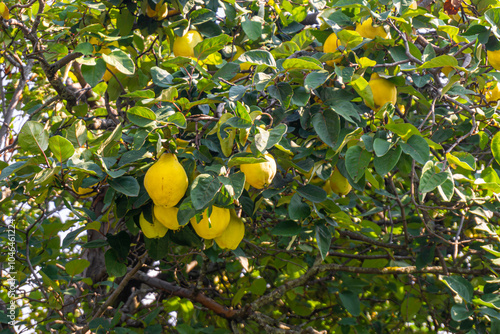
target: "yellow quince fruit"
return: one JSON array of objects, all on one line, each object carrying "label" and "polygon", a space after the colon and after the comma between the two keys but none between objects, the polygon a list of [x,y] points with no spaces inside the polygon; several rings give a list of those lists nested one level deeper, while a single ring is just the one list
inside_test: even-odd
[{"label": "yellow quince fruit", "polygon": [[181,228],[178,222],[177,216],[179,209],[176,207],[171,207],[154,205],[154,217],[162,224],[167,228],[173,230],[177,230]]},{"label": "yellow quince fruit", "polygon": [[277,170],[277,166],[275,160],[271,154],[267,153],[265,157],[267,161],[259,163],[245,164],[240,164],[240,170],[245,174],[246,182],[253,187],[257,189],[261,189],[268,186],[273,180]]},{"label": "yellow quince fruit", "polygon": [[218,246],[223,249],[227,249],[234,250],[238,247],[244,236],[245,231],[245,227],[243,222],[237,215],[233,208],[230,211],[230,220],[228,225],[221,235],[214,239]]},{"label": "yellow quince fruit", "polygon": [[168,230],[166,227],[161,224],[158,220],[153,217],[153,222],[150,222],[146,220],[143,213],[141,213],[139,220],[140,225],[142,231],[147,238],[151,239],[164,237]]},{"label": "yellow quince fruit", "polygon": [[202,214],[202,218],[197,224],[196,217],[193,217],[190,222],[194,229],[197,235],[205,239],[213,239],[221,235],[227,227],[229,223],[230,219],[230,213],[228,209],[212,206],[212,211],[210,216],[208,216],[208,208]]},{"label": "yellow quince fruit", "polygon": [[189,57],[194,57],[194,47],[203,40],[203,38],[198,31],[194,30],[189,30],[186,34],[181,37],[176,37],[173,46],[173,52],[176,57],[178,56]]},{"label": "yellow quince fruit", "polygon": [[[343,45],[341,43],[334,31],[326,40],[323,46],[323,52],[326,53],[335,53],[333,52],[342,51],[338,48]],[[342,60],[343,56],[338,57],[332,60],[326,61],[327,64],[333,67],[335,63],[338,63]]]},{"label": "yellow quince fruit", "polygon": [[372,91],[373,96],[374,108],[371,108],[375,111],[378,111],[385,103],[389,102],[395,105],[397,100],[397,89],[395,85],[390,81],[384,78],[379,77],[378,73],[373,73],[369,82],[369,85]]},{"label": "yellow quince fruit", "polygon": [[330,183],[331,190],[335,193],[341,196],[347,195],[351,190],[352,188],[347,179],[340,172],[336,166],[332,174],[329,179]]},{"label": "yellow quince fruit", "polygon": [[488,63],[495,69],[498,70],[500,70],[500,49],[498,50],[493,50],[495,51],[487,50]]},{"label": "yellow quince fruit", "polygon": [[493,102],[497,102],[500,98],[500,91],[499,87],[498,82],[491,82],[487,84],[485,88],[486,90],[484,94],[486,99],[489,103]]},{"label": "yellow quince fruit", "polygon": [[384,39],[386,39],[390,38],[390,34],[385,30],[384,26],[373,26],[373,21],[371,17],[370,17],[362,23],[357,25],[355,31],[359,33],[363,38],[371,39],[375,39],[376,35]]},{"label": "yellow quince fruit", "polygon": [[176,205],[184,195],[188,186],[188,179],[187,174],[175,155],[170,153],[164,153],[157,162],[150,167],[145,176],[144,183],[145,188],[155,205],[161,206],[172,207]]}]

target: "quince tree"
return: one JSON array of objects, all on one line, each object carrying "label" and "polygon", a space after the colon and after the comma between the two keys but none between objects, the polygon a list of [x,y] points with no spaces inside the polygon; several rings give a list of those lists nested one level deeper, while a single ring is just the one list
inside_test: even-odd
[{"label": "quince tree", "polygon": [[500,226],[500,114],[498,110],[500,72],[500,3],[496,0],[411,1],[407,0],[271,0],[267,1],[87,0],[7,0],[0,3],[0,157],[2,278],[0,310],[0,332],[123,333],[386,333],[397,332],[498,333],[500,329]]}]

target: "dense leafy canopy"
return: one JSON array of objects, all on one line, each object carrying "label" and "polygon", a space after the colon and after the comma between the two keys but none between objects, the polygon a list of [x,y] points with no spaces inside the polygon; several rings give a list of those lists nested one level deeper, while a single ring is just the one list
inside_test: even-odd
[{"label": "dense leafy canopy", "polygon": [[[0,130],[0,161],[2,262],[13,260],[9,271],[16,281],[15,295],[3,288],[0,320],[6,333],[11,332],[9,302],[14,299],[17,330],[65,333],[232,333],[388,333],[396,331],[419,332],[496,333],[500,332],[500,249],[499,244],[500,144],[498,99],[500,3],[495,0],[438,1],[376,0],[318,0],[220,1],[209,0],[9,1],[0,2],[0,88],[3,120]],[[144,186],[144,175],[164,151],[175,153],[190,179],[187,192],[177,205],[179,231],[169,230],[163,238],[148,239],[140,230],[139,217],[153,221],[153,204]],[[197,236],[191,224],[215,206],[235,210],[245,223],[245,238],[236,250],[228,251]],[[248,187],[239,165],[264,162],[268,153],[276,160],[277,172],[271,184],[263,189]],[[204,39],[194,47],[192,57],[173,55],[174,40],[195,29]],[[397,87],[397,102],[380,105],[380,86],[368,84],[376,72],[387,87]],[[343,197],[332,192],[329,183],[334,168],[351,184]],[[323,44],[335,32],[333,52],[324,52]],[[11,238],[11,221],[16,229],[15,238]],[[369,19],[378,28],[370,32]]]}]

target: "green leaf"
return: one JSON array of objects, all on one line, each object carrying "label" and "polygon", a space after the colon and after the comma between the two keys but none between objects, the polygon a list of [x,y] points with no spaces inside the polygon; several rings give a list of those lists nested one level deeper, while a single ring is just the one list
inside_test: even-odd
[{"label": "green leaf", "polygon": [[276,68],[276,63],[274,58],[270,52],[263,50],[253,50],[245,52],[237,59],[243,63],[249,63],[252,65],[263,65],[269,67]]},{"label": "green leaf", "polygon": [[224,34],[214,37],[208,38],[197,44],[194,49],[194,56],[200,60],[204,60],[210,55],[223,49],[225,45],[232,42],[232,38],[230,36]]},{"label": "green leaf", "polygon": [[353,76],[353,78],[356,78],[349,83],[361,97],[365,103],[367,105],[371,108],[375,107],[374,106],[373,98],[373,94],[367,80],[365,79],[361,76],[355,77],[357,76]]},{"label": "green leaf", "polygon": [[329,100],[324,103],[329,105],[335,112],[341,116],[346,120],[351,123],[356,124],[361,120],[360,117],[359,112],[356,106],[352,103],[348,101],[344,100]]},{"label": "green leaf", "polygon": [[311,184],[307,184],[307,185],[297,188],[297,193],[304,198],[314,203],[318,203],[322,202],[326,199],[327,195],[327,193],[320,187]]},{"label": "green leaf", "polygon": [[265,279],[263,278],[256,278],[252,283],[249,289],[249,291],[256,295],[260,296],[264,294],[267,288],[267,283]]},{"label": "green leaf", "polygon": [[332,234],[330,230],[326,225],[322,224],[317,224],[315,227],[315,234],[317,245],[323,260],[327,257],[330,247],[332,238]]},{"label": "green leaf", "polygon": [[488,308],[484,307],[486,308],[481,308],[479,309],[481,314],[487,315],[490,317],[494,318],[498,320],[500,320],[500,312],[497,311],[491,308]]},{"label": "green leaf", "polygon": [[146,127],[151,125],[155,123],[156,117],[155,113],[150,109],[145,107],[139,106],[134,106],[127,111],[127,116],[130,121],[136,125],[140,127]]},{"label": "green leaf", "polygon": [[442,172],[436,173],[435,170],[434,164],[432,161],[428,161],[424,166],[422,170],[422,174],[420,180],[419,188],[419,192],[423,193],[427,193],[433,190],[437,187],[444,183],[448,177],[448,173]]},{"label": "green leaf", "polygon": [[116,147],[118,142],[122,135],[122,127],[120,123],[113,131],[102,143],[97,151],[97,153],[104,156],[108,156],[108,154],[112,152],[113,148]]},{"label": "green leaf", "polygon": [[145,90],[139,90],[132,92],[120,95],[123,97],[127,97],[141,99],[154,99],[155,95],[154,91],[153,91],[149,89]]},{"label": "green leaf", "polygon": [[259,18],[257,17],[252,17],[251,21],[247,19],[242,22],[241,25],[242,28],[245,33],[250,40],[255,41],[261,38],[263,27],[263,22],[257,19]]},{"label": "green leaf", "polygon": [[292,197],[289,204],[288,208],[288,212],[290,219],[297,221],[297,220],[301,220],[306,218],[311,214],[311,210],[309,205],[306,203],[302,202],[301,198],[296,192]]},{"label": "green leaf", "polygon": [[282,138],[286,133],[288,129],[287,125],[282,123],[279,124],[279,125],[273,128],[269,131],[269,137],[267,141],[266,150],[268,150],[280,142]]},{"label": "green leaf", "polygon": [[308,90],[304,87],[300,86],[295,86],[293,89],[293,94],[292,98],[291,103],[298,106],[306,106],[309,101],[311,95]]},{"label": "green leaf", "polygon": [[58,135],[50,138],[49,141],[49,146],[51,151],[56,159],[60,162],[62,162],[70,158],[74,154],[75,150],[71,142],[67,139]]},{"label": "green leaf", "polygon": [[474,312],[474,310],[469,310],[463,305],[455,304],[451,309],[451,318],[455,321],[459,322],[468,319]]},{"label": "green leaf", "polygon": [[421,69],[432,68],[449,66],[452,67],[456,67],[458,66],[458,62],[456,58],[452,56],[448,55],[442,55],[437,57],[425,62],[425,63],[418,67],[419,71]]},{"label": "green leaf", "polygon": [[400,143],[403,152],[409,155],[416,161],[421,164],[425,164],[429,160],[429,156],[430,150],[428,143],[421,137],[417,135],[412,135],[409,140],[405,143]]},{"label": "green leaf", "polygon": [[[490,23],[491,27],[491,31],[495,34],[496,37],[500,39],[500,8],[491,8],[484,13],[484,17],[488,23]],[[490,49],[487,47],[488,50],[498,50],[498,45],[496,49]]]},{"label": "green leaf", "polygon": [[193,206],[192,202],[190,197],[186,197],[181,203],[179,207],[179,210],[177,216],[178,222],[180,226],[183,226],[189,223],[190,219],[194,217],[196,215],[197,211]]},{"label": "green leaf", "polygon": [[391,123],[385,125],[385,128],[390,131],[400,136],[403,140],[407,141],[410,137],[414,135],[421,136],[420,132],[419,131],[413,124],[407,123],[397,123],[389,122]]},{"label": "green leaf", "polygon": [[103,239],[98,239],[86,243],[81,246],[84,248],[98,248],[105,247],[109,245],[107,241]]},{"label": "green leaf", "polygon": [[68,248],[68,247],[76,238],[80,233],[87,229],[86,225],[81,227],[68,233],[65,237],[62,243],[61,247],[64,248]]},{"label": "green leaf", "polygon": [[90,65],[82,64],[81,67],[81,71],[84,78],[87,83],[92,87],[94,87],[100,82],[104,75],[106,71],[106,66],[105,62],[101,58],[97,59],[95,65]]},{"label": "green leaf", "polygon": [[252,153],[243,152],[235,154],[229,159],[228,164],[229,168],[243,164],[248,164],[266,162],[267,160],[263,157],[254,157]]},{"label": "green leaf", "polygon": [[270,51],[275,58],[283,58],[288,57],[295,53],[296,52],[301,50],[300,48],[295,42],[291,41],[288,41],[284,42],[279,46]]},{"label": "green leaf", "polygon": [[276,224],[271,230],[270,233],[271,235],[280,236],[284,236],[288,237],[298,235],[301,231],[302,230],[300,225],[296,222],[292,220],[287,220],[285,221],[281,221]]},{"label": "green leaf", "polygon": [[373,160],[373,165],[378,174],[383,177],[393,169],[397,164],[401,155],[402,150],[400,146],[396,146],[391,149],[384,155],[380,157],[375,156]]},{"label": "green leaf", "polygon": [[89,260],[83,259],[75,259],[71,261],[67,263],[66,262],[65,268],[66,272],[71,276],[74,276],[79,274],[83,272],[90,264]]},{"label": "green leaf", "polygon": [[330,75],[328,71],[322,70],[318,71],[317,71],[309,73],[306,77],[304,81],[304,87],[309,91],[317,88],[327,81]]},{"label": "green leaf", "polygon": [[346,49],[351,49],[362,43],[363,39],[357,31],[351,30],[343,29],[337,33],[338,38],[341,42],[342,45],[346,47]]},{"label": "green leaf", "polygon": [[391,147],[391,143],[386,140],[379,138],[375,138],[373,142],[373,147],[376,157],[381,157],[385,155],[389,151]]},{"label": "green leaf", "polygon": [[312,122],[313,126],[318,135],[322,141],[330,147],[334,148],[338,140],[340,131],[340,123],[339,116],[333,110],[329,109],[325,109],[313,115]]},{"label": "green leaf", "polygon": [[86,143],[87,139],[87,129],[83,120],[78,120],[69,127],[65,134],[65,138],[69,140],[73,145],[75,147],[80,147]]},{"label": "green leaf", "polygon": [[449,168],[444,172],[447,174],[447,178],[439,187],[438,185],[438,190],[443,199],[447,202],[451,201],[454,194],[455,187],[454,186],[454,182],[453,175],[450,169]]},{"label": "green leaf", "polygon": [[293,91],[291,87],[288,83],[284,82],[280,82],[276,85],[273,85],[268,87],[268,92],[270,96],[279,100],[283,108],[288,109],[293,93]]},{"label": "green leaf", "polygon": [[450,289],[459,295],[463,299],[470,304],[472,302],[473,292],[473,288],[470,282],[464,278],[460,276],[452,275],[454,276],[444,276],[442,279]]},{"label": "green leaf", "polygon": [[298,69],[299,70],[323,70],[323,66],[319,63],[317,61],[313,61],[308,59],[304,57],[300,58],[295,58],[287,59],[282,63],[282,67],[286,70]]},{"label": "green leaf", "polygon": [[108,179],[109,185],[118,192],[122,193],[127,196],[132,197],[136,197],[139,195],[140,187],[138,181],[134,177],[130,176],[124,176],[112,179]]},{"label": "green leaf", "polygon": [[345,160],[346,168],[349,174],[356,183],[363,177],[371,159],[371,153],[357,145],[351,147],[347,150]]},{"label": "green leaf", "polygon": [[[154,84],[160,87],[166,88],[170,87],[173,83],[173,76],[167,71],[161,68],[155,66],[153,67],[152,67],[150,71],[152,79]],[[154,98],[154,93],[152,97]]]},{"label": "green leaf", "polygon": [[182,129],[185,129],[187,126],[187,122],[185,117],[183,113],[179,112],[177,112],[172,115],[168,117],[168,123],[171,123],[177,126]]},{"label": "green leaf", "polygon": [[44,129],[43,125],[37,122],[33,121],[27,121],[22,128],[19,135],[18,142],[23,149],[32,153],[37,153],[41,154],[43,152],[48,148],[49,138],[48,132]]},{"label": "green leaf", "polygon": [[421,247],[418,253],[416,261],[416,267],[419,269],[423,268],[432,263],[433,260],[435,256],[435,246],[434,244],[432,245],[425,245]]},{"label": "green leaf", "polygon": [[121,231],[115,235],[108,233],[106,236],[108,242],[112,249],[114,249],[119,260],[121,261],[125,261],[129,253],[130,249],[131,242],[130,237],[128,233],[124,231]]},{"label": "green leaf", "polygon": [[87,42],[82,42],[84,43],[79,43],[74,50],[74,52],[79,52],[86,56],[92,55],[94,51],[94,48],[92,44]]},{"label": "green leaf", "polygon": [[409,297],[404,299],[404,300],[401,304],[401,313],[403,317],[403,319],[407,322],[412,320],[418,312],[420,309],[422,305],[422,303],[419,299],[411,297]]},{"label": "green leaf", "polygon": [[350,314],[356,317],[360,315],[361,311],[360,305],[360,301],[357,295],[353,292],[349,290],[343,292],[339,294],[340,299],[342,304]]},{"label": "green leaf", "polygon": [[111,53],[107,54],[102,54],[104,61],[108,64],[115,67],[118,71],[126,75],[133,75],[135,72],[135,65],[133,61],[128,54],[123,51],[119,49],[114,49]]},{"label": "green leaf", "polygon": [[193,205],[196,210],[200,210],[207,206],[212,200],[218,192],[221,187],[220,181],[215,177],[209,174],[201,174],[196,177],[191,186],[191,192],[190,194]]},{"label": "green leaf", "polygon": [[129,10],[121,10],[117,15],[116,21],[116,25],[120,32],[120,36],[125,36],[129,35],[132,30],[135,20],[134,14]]},{"label": "green leaf", "polygon": [[493,138],[491,143],[491,147],[492,153],[497,163],[500,164],[500,132],[497,132]]},{"label": "green leaf", "polygon": [[124,264],[119,262],[116,254],[114,250],[112,249],[108,249],[105,254],[105,264],[108,274],[111,276],[117,277],[121,277],[125,275],[127,271],[127,266]]}]

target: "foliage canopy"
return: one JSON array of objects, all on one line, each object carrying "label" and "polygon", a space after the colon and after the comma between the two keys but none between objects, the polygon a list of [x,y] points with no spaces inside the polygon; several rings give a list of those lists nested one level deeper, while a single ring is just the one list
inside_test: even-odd
[{"label": "foliage canopy", "polygon": [[[18,331],[70,333],[259,333],[390,333],[396,331],[418,332],[495,333],[500,332],[499,291],[500,143],[498,101],[500,4],[497,0],[437,1],[377,0],[217,1],[211,0],[11,1],[0,2],[0,88],[3,120],[0,130],[0,162],[2,259],[16,281],[16,295],[3,288],[0,318],[3,333],[11,332],[8,305],[14,300]],[[169,230],[163,238],[149,239],[140,231],[139,217],[152,221],[155,209],[143,183],[147,171],[164,151],[176,154],[188,177],[189,187],[177,206],[178,231]],[[245,223],[245,238],[233,252],[221,249],[214,241],[200,239],[189,222],[199,221],[203,212],[212,212],[214,206],[235,210]],[[276,162],[277,172],[268,188],[247,187],[239,165],[265,162],[269,153]],[[193,29],[204,38],[194,48],[192,57],[174,56],[174,41]],[[341,197],[327,185],[334,170],[346,178],[353,190]],[[398,97],[378,97],[379,87],[368,83],[375,72]],[[335,46],[324,53],[323,45],[334,33]]]}]

